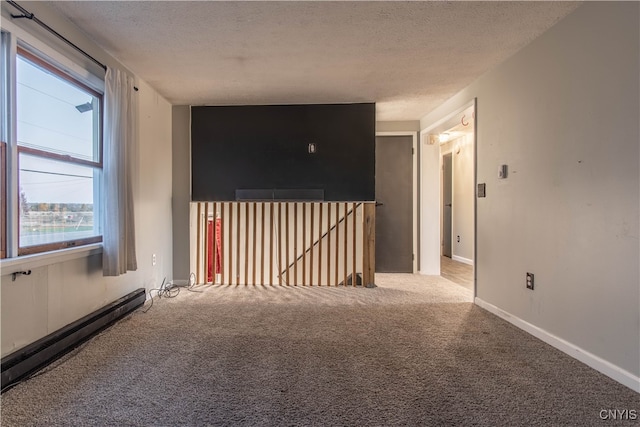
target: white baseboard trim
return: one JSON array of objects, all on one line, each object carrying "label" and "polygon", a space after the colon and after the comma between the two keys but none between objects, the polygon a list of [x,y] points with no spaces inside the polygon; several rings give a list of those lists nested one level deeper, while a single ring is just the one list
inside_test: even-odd
[{"label": "white baseboard trim", "polygon": [[472,259],[470,259],[455,255],[452,255],[452,260],[464,263],[469,265],[473,265],[474,263]]},{"label": "white baseboard trim", "polygon": [[637,392],[640,393],[640,378],[625,370],[571,343],[513,315],[477,297],[474,300],[475,304],[530,334],[594,369]]}]

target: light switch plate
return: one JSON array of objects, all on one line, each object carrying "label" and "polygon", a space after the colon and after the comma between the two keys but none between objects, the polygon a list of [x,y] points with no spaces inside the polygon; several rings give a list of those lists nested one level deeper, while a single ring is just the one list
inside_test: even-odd
[{"label": "light switch plate", "polygon": [[477,196],[478,198],[482,198],[486,197],[486,184],[484,183],[479,183],[477,187]]}]

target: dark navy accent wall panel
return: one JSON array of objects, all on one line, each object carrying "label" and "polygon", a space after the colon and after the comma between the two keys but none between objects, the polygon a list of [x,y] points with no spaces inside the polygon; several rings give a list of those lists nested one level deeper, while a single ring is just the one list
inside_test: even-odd
[{"label": "dark navy accent wall panel", "polygon": [[349,201],[373,201],[375,197],[375,104],[371,103],[354,104],[289,105],[267,106],[226,106],[192,107],[191,150],[192,201],[232,201],[241,199],[240,195],[259,195],[258,199],[285,200],[283,195],[298,194],[302,200]]}]

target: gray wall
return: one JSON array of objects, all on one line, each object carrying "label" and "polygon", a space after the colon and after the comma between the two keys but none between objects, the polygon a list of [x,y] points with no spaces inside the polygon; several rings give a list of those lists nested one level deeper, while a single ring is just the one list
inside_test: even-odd
[{"label": "gray wall", "polygon": [[188,279],[191,271],[190,266],[190,232],[189,228],[190,202],[190,114],[190,106],[172,106],[172,163],[173,175],[172,188],[173,240],[173,269],[176,279]]},{"label": "gray wall", "polygon": [[[487,197],[477,199],[477,298],[592,355],[597,360],[632,379],[640,376],[639,183],[639,4],[634,2],[591,3],[587,2],[549,31],[494,70],[485,75],[420,121],[423,130],[477,96],[477,182],[487,183]],[[525,272],[535,272],[536,290],[525,289]],[[510,174],[507,180],[498,180],[498,165],[509,164]]]}]

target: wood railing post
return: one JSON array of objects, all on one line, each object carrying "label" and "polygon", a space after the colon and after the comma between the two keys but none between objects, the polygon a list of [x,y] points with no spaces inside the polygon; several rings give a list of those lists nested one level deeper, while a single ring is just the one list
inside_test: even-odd
[{"label": "wood railing post", "polygon": [[215,284],[217,283],[217,269],[218,271],[217,257],[218,251],[221,249],[218,247],[217,232],[218,214],[217,207],[217,203],[213,202],[213,220],[212,229],[213,248],[212,271],[212,283]]},{"label": "wood railing post", "polygon": [[318,286],[322,286],[322,242],[323,230],[322,232],[323,226],[323,205],[321,202],[319,205],[319,213],[318,230],[319,234],[318,243]]},{"label": "wood railing post", "polygon": [[314,243],[315,236],[314,233],[314,221],[315,223],[314,206],[315,204],[312,202],[310,205],[310,244],[309,248],[310,252],[309,261],[309,282],[310,286],[313,286],[314,276]]},{"label": "wood railing post", "polygon": [[[249,202],[244,203],[245,227],[244,226],[245,238],[244,269],[244,281],[245,285],[248,285],[249,281],[249,244],[250,217],[249,212]],[[254,246],[255,248],[255,215],[253,218]],[[255,264],[253,267],[255,273]]]},{"label": "wood railing post", "polygon": [[228,243],[228,267],[227,271],[228,279],[228,283],[229,285],[233,284],[233,263],[232,265],[233,259],[233,241],[235,236],[233,236],[233,213],[234,215],[233,209],[234,203],[228,203],[229,218],[228,225],[228,234],[229,238]]},{"label": "wood railing post", "polygon": [[332,204],[328,202],[327,207],[327,286],[331,286],[331,262],[332,256],[331,258],[332,253],[331,240],[331,220]]},{"label": "wood railing post", "polygon": [[282,267],[283,253],[282,249],[284,245],[283,245],[282,241],[283,237],[282,223],[282,203],[278,201],[278,226],[277,230],[278,234],[278,284],[282,287],[282,277],[283,271]]},{"label": "wood railing post", "polygon": [[357,224],[357,204],[353,202],[352,207],[352,286],[356,286],[357,279],[356,266],[356,259],[357,253],[356,246]]},{"label": "wood railing post", "polygon": [[220,247],[221,255],[220,269],[221,271],[220,284],[227,284],[225,274],[227,270],[225,266],[225,262],[227,255],[226,251],[225,253],[226,245],[225,234],[228,228],[227,217],[225,213],[227,210],[228,204],[224,202],[220,204],[221,231],[221,249]]},{"label": "wood railing post", "polygon": [[274,202],[269,203],[270,217],[270,223],[269,246],[269,285],[272,286],[273,284],[273,269],[274,237]]},{"label": "wood railing post", "polygon": [[196,240],[197,244],[196,249],[196,281],[198,284],[201,283],[201,256],[202,238],[201,221],[202,223],[201,215],[202,217],[201,208],[201,204],[199,201],[197,204],[197,230],[196,232],[197,236]]},{"label": "wood railing post", "polygon": [[209,254],[209,238],[208,240],[209,234],[209,202],[206,202],[204,208],[204,254],[203,258],[204,262],[203,261],[204,277],[204,283],[208,283]]},{"label": "wood railing post", "polygon": [[236,225],[236,285],[240,285],[241,269],[240,261],[241,259],[241,254],[240,250],[241,246],[241,242],[240,238],[241,236],[241,217],[240,204],[237,204],[236,217],[237,218]]},{"label": "wood railing post", "polygon": [[[306,236],[306,203],[302,203],[302,285],[306,287],[306,251],[307,247]],[[296,258],[298,255],[296,252]]]},{"label": "wood railing post", "polygon": [[335,203],[336,210],[335,223],[336,236],[335,253],[335,267],[334,271],[335,281],[335,286],[338,286],[339,282],[338,280],[339,266],[339,251],[340,247],[339,234],[340,225],[339,212],[339,203]]},{"label": "wood railing post", "polygon": [[291,285],[290,284],[289,251],[289,243],[290,239],[289,230],[290,220],[289,209],[290,205],[289,203],[285,203],[286,218],[285,221],[286,235],[285,240],[286,246],[285,255],[286,277],[285,281],[287,286]]},{"label": "wood railing post", "polygon": [[367,286],[375,284],[375,203],[365,203],[363,206],[363,286]]},{"label": "wood railing post", "polygon": [[297,231],[298,227],[298,203],[294,201],[294,209],[293,214],[294,218],[293,225],[293,236],[294,240],[293,244],[294,260],[294,272],[293,276],[294,280],[294,286],[297,286],[298,272],[298,264],[297,260],[298,254],[298,235]]},{"label": "wood railing post", "polygon": [[[256,228],[257,220],[257,202],[253,202],[253,228],[252,251],[252,272],[253,270],[252,279],[252,285],[256,285],[256,269],[257,269],[256,265],[257,261],[256,256],[256,250],[257,232]],[[248,281],[248,277],[246,280]]]},{"label": "wood railing post", "polygon": [[343,282],[344,286],[347,286],[348,266],[348,203],[344,203],[344,230],[343,245],[344,249],[343,256]]},{"label": "wood railing post", "polygon": [[260,205],[261,219],[260,223],[261,227],[260,238],[260,285],[264,287],[265,265],[265,261],[264,263],[265,258],[264,254],[265,242],[265,203],[261,201]]}]

